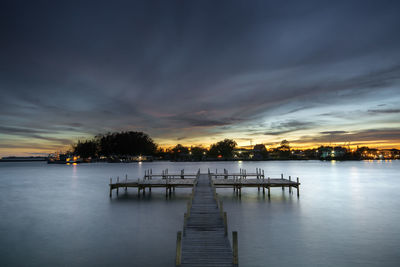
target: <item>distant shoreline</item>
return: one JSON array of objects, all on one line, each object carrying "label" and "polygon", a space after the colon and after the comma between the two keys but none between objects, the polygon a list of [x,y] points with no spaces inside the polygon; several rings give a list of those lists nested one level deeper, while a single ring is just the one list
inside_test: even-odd
[{"label": "distant shoreline", "polygon": [[[400,159],[329,159],[273,159],[267,159],[259,160],[245,159],[241,160],[233,159],[224,159],[222,160],[202,160],[198,161],[194,160],[181,161],[165,160],[154,160],[151,162],[169,162],[174,163],[197,162],[258,162],[281,161],[319,161],[323,162],[324,161],[328,162],[335,161],[333,162],[356,161],[396,161]],[[47,158],[43,159],[39,159],[0,159],[0,163],[13,162],[43,162],[47,161]],[[117,164],[138,163],[142,163],[147,161],[118,162],[96,161],[91,162],[83,162],[86,163],[104,163]]]},{"label": "distant shoreline", "polygon": [[48,157],[5,157],[0,159],[0,162],[29,162],[34,161],[32,162],[41,161],[47,161],[48,159]]}]

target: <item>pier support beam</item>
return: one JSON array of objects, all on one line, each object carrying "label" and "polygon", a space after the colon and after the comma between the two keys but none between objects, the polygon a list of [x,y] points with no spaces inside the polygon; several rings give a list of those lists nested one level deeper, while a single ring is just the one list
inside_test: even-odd
[{"label": "pier support beam", "polygon": [[125,185],[125,191],[127,191],[127,173],[125,179],[126,177],[125,182],[126,187]]},{"label": "pier support beam", "polygon": [[110,185],[109,183],[110,189],[109,196],[111,199],[112,195],[112,178],[110,178]]},{"label": "pier support beam", "polygon": [[299,197],[299,179],[297,176],[297,197]]},{"label": "pier support beam", "polygon": [[116,192],[117,190],[117,197],[119,193],[119,184],[118,186],[119,182],[119,177],[117,177],[117,185],[116,190],[117,188]]}]

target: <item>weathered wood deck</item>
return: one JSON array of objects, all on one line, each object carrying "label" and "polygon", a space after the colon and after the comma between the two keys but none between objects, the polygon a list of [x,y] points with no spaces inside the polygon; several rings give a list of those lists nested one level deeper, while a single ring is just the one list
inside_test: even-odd
[{"label": "weathered wood deck", "polygon": [[[216,188],[232,188],[240,197],[242,188],[251,187],[257,187],[259,192],[261,188],[264,195],[267,188],[268,193],[268,197],[270,197],[270,189],[273,187],[289,188],[289,193],[292,193],[292,188],[297,188],[297,196],[299,196],[299,188],[300,184],[298,178],[296,181],[292,181],[290,176],[286,180],[281,174],[281,178],[265,178],[263,173],[259,172],[252,174],[243,173],[219,174],[209,172],[208,175],[211,179],[212,186]],[[110,179],[110,197],[112,197],[112,190],[116,189],[118,196],[119,188],[125,188],[125,191],[129,187],[138,189],[138,194],[142,193],[145,194],[146,190],[151,191],[152,188],[159,188],[161,187],[166,189],[166,194],[169,194],[177,188],[193,188],[195,184],[196,178],[199,173],[195,174],[183,174],[183,170],[181,174],[164,174],[160,175],[146,174],[143,179],[132,180],[128,180],[126,176],[124,181],[120,181],[118,177],[116,183],[112,183],[112,179]],[[254,178],[248,178],[250,177],[256,177]]]},{"label": "weathered wood deck", "polygon": [[188,204],[188,210],[184,217],[185,218],[183,231],[182,244],[179,244],[180,233],[178,231],[177,254],[177,259],[176,264],[179,266],[191,267],[198,266],[213,266],[217,267],[232,266],[237,266],[237,254],[236,257],[236,264],[233,264],[235,260],[231,246],[227,236],[227,224],[226,213],[222,213],[222,208],[218,204],[216,194],[208,174],[199,174],[197,183],[194,188],[192,197]]}]

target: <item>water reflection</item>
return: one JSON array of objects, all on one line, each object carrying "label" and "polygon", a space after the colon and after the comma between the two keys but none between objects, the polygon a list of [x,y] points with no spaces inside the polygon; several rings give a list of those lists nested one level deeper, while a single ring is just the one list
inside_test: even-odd
[{"label": "water reflection", "polygon": [[[235,230],[239,231],[239,257],[241,266],[313,266],[320,265],[351,266],[358,265],[383,266],[396,266],[400,260],[397,250],[400,245],[400,214],[397,209],[400,196],[400,185],[397,180],[400,169],[400,161],[327,162],[313,161],[272,161],[268,162],[150,162],[123,164],[109,164],[97,163],[72,166],[32,163],[0,164],[0,212],[3,216],[0,222],[0,250],[2,266],[24,266],[28,265],[45,266],[125,266],[132,263],[134,257],[136,266],[174,266],[176,232],[182,229],[183,217],[191,189],[178,189],[166,198],[164,189],[154,189],[139,197],[135,189],[121,190],[110,199],[108,195],[109,177],[124,177],[127,173],[130,180],[143,177],[144,170],[152,168],[155,174],[167,168],[172,172],[179,172],[183,167],[187,173],[194,172],[199,168],[204,172],[217,169],[221,171],[225,168],[232,172],[243,168],[252,172],[257,168],[264,169],[266,177],[279,177],[281,173],[300,178],[300,198],[280,188],[271,188],[271,199],[256,188],[244,188],[240,197],[231,189],[216,189],[228,214],[229,231]],[[287,257],[288,250],[291,256]]]}]

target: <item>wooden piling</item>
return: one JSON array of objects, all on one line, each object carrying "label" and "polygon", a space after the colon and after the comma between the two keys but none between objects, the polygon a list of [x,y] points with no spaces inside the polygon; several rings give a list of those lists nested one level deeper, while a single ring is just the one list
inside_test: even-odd
[{"label": "wooden piling", "polygon": [[117,197],[119,193],[119,184],[118,186],[119,182],[119,177],[117,177],[117,185],[116,190],[117,188],[116,193],[117,191]]},{"label": "wooden piling", "polygon": [[127,182],[128,178],[127,177],[127,173],[125,179],[126,177],[125,181],[126,185],[125,187],[125,191],[127,191]]},{"label": "wooden piling", "polygon": [[268,187],[267,185],[268,189],[267,187],[268,191],[268,198],[270,198],[270,177],[268,177]]},{"label": "wooden piling", "polygon": [[297,197],[299,197],[299,179],[297,176]]},{"label": "wooden piling", "polygon": [[[289,192],[291,195],[292,191],[292,188],[289,184]],[[291,176],[289,176],[289,181],[291,181]]]},{"label": "wooden piling", "polygon": [[109,196],[111,199],[112,195],[112,178],[110,178],[110,185],[109,183],[110,189]]},{"label": "wooden piling", "polygon": [[233,231],[232,234],[233,250],[233,262],[234,266],[238,266],[238,236],[237,231]]},{"label": "wooden piling", "polygon": [[181,264],[181,248],[182,232],[180,231],[177,232],[176,250],[176,266],[180,266]]}]

